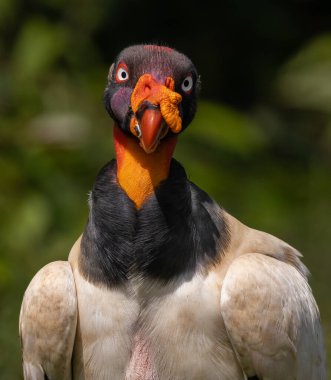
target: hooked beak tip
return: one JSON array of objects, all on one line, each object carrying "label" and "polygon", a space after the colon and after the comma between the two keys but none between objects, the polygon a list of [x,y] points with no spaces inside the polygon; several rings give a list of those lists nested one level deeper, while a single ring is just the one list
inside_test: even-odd
[{"label": "hooked beak tip", "polygon": [[161,111],[157,108],[147,108],[144,110],[139,124],[137,124],[135,129],[138,137],[140,139],[140,143],[142,147],[146,153],[151,153],[155,151],[159,144],[161,139],[167,134],[168,128],[162,116]]}]

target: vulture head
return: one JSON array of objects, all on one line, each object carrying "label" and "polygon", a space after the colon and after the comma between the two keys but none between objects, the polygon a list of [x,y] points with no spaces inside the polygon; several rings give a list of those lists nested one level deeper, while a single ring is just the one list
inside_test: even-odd
[{"label": "vulture head", "polygon": [[109,69],[108,80],[104,95],[106,109],[115,122],[115,129],[119,128],[127,137],[134,139],[147,154],[153,153],[162,142],[181,133],[189,124],[193,118],[196,110],[196,99],[199,86],[198,74],[192,62],[183,54],[173,49],[164,46],[150,45],[135,45],[125,49],[119,54]]}]

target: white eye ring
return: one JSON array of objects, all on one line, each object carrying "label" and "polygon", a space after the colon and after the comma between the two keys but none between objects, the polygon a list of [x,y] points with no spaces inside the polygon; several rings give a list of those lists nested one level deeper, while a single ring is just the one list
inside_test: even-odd
[{"label": "white eye ring", "polygon": [[186,93],[188,93],[192,90],[193,86],[193,79],[191,75],[188,75],[183,81],[181,85],[181,89]]},{"label": "white eye ring", "polygon": [[129,78],[129,74],[127,70],[123,67],[119,67],[116,74],[116,80],[119,82],[124,82],[128,80]]}]

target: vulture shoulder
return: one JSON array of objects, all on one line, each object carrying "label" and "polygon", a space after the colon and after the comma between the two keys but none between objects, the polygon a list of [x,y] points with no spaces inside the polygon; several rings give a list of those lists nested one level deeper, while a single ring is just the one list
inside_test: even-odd
[{"label": "vulture shoulder", "polygon": [[243,232],[243,238],[238,246],[239,254],[231,263],[225,275],[221,293],[221,312],[229,337],[243,369],[248,378],[276,380],[292,380],[296,379],[305,380],[326,380],[324,350],[319,311],[307,281],[307,270],[300,260],[300,253],[284,242],[268,234],[251,229],[240,227]]},{"label": "vulture shoulder", "polygon": [[23,367],[25,380],[64,379],[71,379],[71,360],[75,337],[77,318],[77,300],[74,279],[70,264],[63,261],[56,261],[45,266],[35,275],[25,292],[20,314],[19,326],[23,355]]}]

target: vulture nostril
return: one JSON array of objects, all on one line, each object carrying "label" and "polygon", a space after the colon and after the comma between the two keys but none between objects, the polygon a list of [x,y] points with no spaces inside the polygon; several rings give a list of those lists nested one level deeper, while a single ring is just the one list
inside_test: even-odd
[{"label": "vulture nostril", "polygon": [[165,81],[165,85],[168,89],[170,85],[170,79],[168,76]]},{"label": "vulture nostril", "polygon": [[167,77],[165,81],[165,87],[166,87],[171,90],[175,89],[174,88],[174,81],[171,77]]}]

